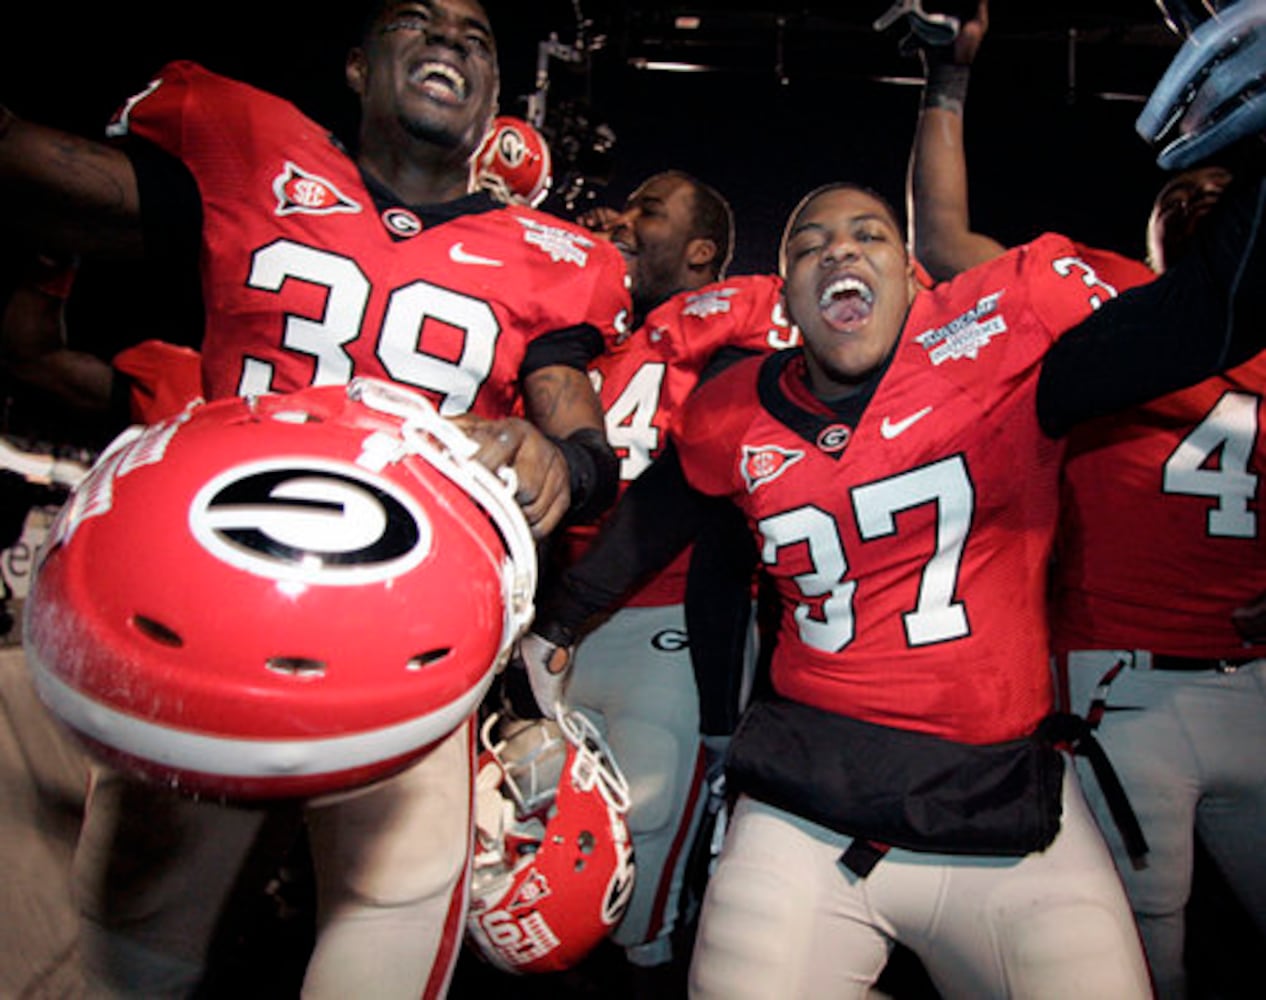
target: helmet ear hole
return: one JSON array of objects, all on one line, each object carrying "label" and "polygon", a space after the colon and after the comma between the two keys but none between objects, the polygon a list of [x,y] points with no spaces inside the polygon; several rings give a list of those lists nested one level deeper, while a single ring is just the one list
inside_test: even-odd
[{"label": "helmet ear hole", "polygon": [[266,668],[276,673],[299,677],[316,677],[325,675],[327,667],[325,662],[317,659],[302,657],[270,657],[266,663]]},{"label": "helmet ear hole", "polygon": [[449,647],[440,647],[417,655],[409,659],[406,664],[406,671],[420,671],[442,660],[450,655],[453,650]]},{"label": "helmet ear hole", "polygon": [[134,629],[148,638],[162,645],[174,648],[180,648],[185,644],[181,635],[156,620],[143,615],[132,615],[131,623]]}]

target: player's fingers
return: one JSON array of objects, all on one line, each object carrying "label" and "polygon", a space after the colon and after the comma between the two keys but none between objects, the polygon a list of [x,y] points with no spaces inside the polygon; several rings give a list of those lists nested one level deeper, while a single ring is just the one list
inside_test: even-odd
[{"label": "player's fingers", "polygon": [[570,506],[570,491],[566,463],[558,449],[542,437],[539,448],[524,447],[515,468],[519,486],[516,497],[535,538],[545,537],[557,524]]},{"label": "player's fingers", "polygon": [[515,464],[516,455],[524,441],[525,431],[522,422],[513,419],[501,420],[489,420],[465,416],[454,419],[478,446],[474,459],[494,472],[505,466]]}]

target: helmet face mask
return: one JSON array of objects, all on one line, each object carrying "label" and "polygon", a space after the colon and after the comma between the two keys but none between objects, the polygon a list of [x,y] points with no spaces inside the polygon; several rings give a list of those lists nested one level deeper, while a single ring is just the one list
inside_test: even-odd
[{"label": "helmet face mask", "polygon": [[405,767],[470,717],[530,616],[536,569],[534,547],[509,485],[471,460],[475,446],[419,396],[371,379],[288,394],[197,403],[178,416],[122,438],[105,453],[60,513],[39,561],[25,610],[27,659],[39,693],[50,709],[102,756],[129,772],[201,798],[250,799],[326,795],[372,783]]},{"label": "helmet face mask", "polygon": [[629,804],[627,783],[594,725],[581,712],[563,711],[556,721],[511,719],[492,714],[481,729],[483,746],[476,784],[476,846],[467,937],[481,957],[503,971],[518,973],[556,972],[574,966],[606,936],[622,916],[632,892],[634,871],[631,842],[625,818]]}]

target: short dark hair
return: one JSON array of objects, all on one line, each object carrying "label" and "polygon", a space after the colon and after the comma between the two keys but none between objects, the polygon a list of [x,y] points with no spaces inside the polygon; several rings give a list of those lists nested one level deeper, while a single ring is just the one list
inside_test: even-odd
[{"label": "short dark hair", "polygon": [[733,257],[735,240],[735,225],[733,209],[727,199],[712,186],[685,171],[677,170],[668,170],[659,175],[677,179],[689,185],[693,193],[693,214],[691,238],[703,238],[712,241],[717,248],[717,254],[710,266],[715,278],[723,277]]},{"label": "short dark hair", "polygon": [[[353,46],[363,46],[369,41],[373,33],[376,23],[388,6],[397,0],[365,0],[358,22],[358,29],[354,37]],[[493,15],[490,9],[491,0],[477,0],[491,21]]]},{"label": "short dark hair", "polygon": [[899,233],[905,236],[905,230],[901,215],[897,211],[892,201],[884,195],[866,184],[848,181],[835,181],[818,186],[802,197],[797,203],[789,215],[779,242],[779,272],[785,272],[785,261],[786,245],[795,224],[808,205],[823,195],[838,190],[851,190],[867,196],[878,202],[885,210]]}]

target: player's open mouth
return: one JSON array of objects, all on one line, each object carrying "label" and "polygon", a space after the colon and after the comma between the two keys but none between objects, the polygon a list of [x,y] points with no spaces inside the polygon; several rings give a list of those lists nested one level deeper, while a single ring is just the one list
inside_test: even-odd
[{"label": "player's open mouth", "polygon": [[842,328],[862,321],[869,317],[872,311],[874,299],[874,291],[864,282],[851,274],[835,278],[823,288],[819,298],[819,307],[825,319],[833,326]]},{"label": "player's open mouth", "polygon": [[438,61],[425,61],[412,69],[409,77],[411,84],[418,87],[430,96],[446,103],[457,103],[464,101],[469,91],[469,85],[465,76],[452,66]]}]

